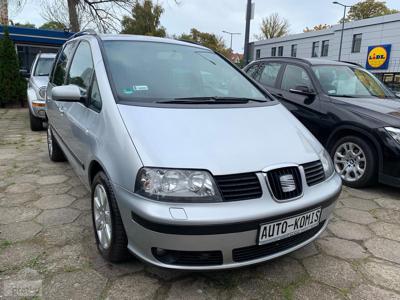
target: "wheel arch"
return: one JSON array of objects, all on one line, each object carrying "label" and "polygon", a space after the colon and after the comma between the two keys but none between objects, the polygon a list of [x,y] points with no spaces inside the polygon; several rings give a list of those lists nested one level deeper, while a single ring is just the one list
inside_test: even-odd
[{"label": "wheel arch", "polygon": [[92,184],[93,180],[95,176],[98,172],[103,171],[106,175],[109,179],[110,178],[104,166],[96,159],[95,159],[91,161],[88,168],[88,178],[89,188]]},{"label": "wheel arch", "polygon": [[373,147],[378,157],[378,170],[380,171],[382,167],[383,161],[383,157],[381,148],[376,138],[369,132],[365,129],[356,126],[350,125],[345,125],[337,128],[331,133],[327,141],[326,147],[330,153],[336,141],[341,138],[347,136],[356,136],[364,139],[370,143]]}]

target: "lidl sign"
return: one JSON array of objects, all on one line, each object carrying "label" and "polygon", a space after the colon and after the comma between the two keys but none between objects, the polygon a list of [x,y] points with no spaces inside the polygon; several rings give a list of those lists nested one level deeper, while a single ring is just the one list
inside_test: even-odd
[{"label": "lidl sign", "polygon": [[367,58],[366,67],[368,69],[379,70],[383,70],[388,68],[390,56],[391,48],[391,44],[387,44],[385,45],[369,46],[368,49],[368,54]]}]

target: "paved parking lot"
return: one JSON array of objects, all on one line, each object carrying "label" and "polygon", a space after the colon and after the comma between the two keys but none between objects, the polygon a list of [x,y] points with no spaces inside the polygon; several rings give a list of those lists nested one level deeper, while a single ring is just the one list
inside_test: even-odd
[{"label": "paved parking lot", "polygon": [[51,163],[47,154],[45,132],[34,133],[29,130],[27,110],[0,110],[0,297],[37,295],[45,299],[96,299],[100,298],[117,299],[344,299],[400,299],[400,190],[380,186],[373,189],[363,190],[344,189],[328,229],[317,241],[292,254],[264,264],[237,270],[216,272],[184,272],[165,270],[145,265],[134,259],[127,263],[115,265],[106,263],[96,252],[91,225],[89,195],[74,175],[68,163]]}]

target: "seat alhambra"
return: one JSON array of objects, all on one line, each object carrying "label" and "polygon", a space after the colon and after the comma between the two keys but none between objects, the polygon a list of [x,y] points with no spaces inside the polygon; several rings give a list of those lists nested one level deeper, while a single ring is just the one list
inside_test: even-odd
[{"label": "seat alhambra", "polygon": [[47,89],[48,121],[48,150],[51,161],[60,161],[67,158],[77,175],[91,191],[93,224],[98,250],[105,259],[115,262],[128,258],[130,253],[149,263],[163,267],[181,269],[220,269],[237,267],[257,263],[283,255],[304,246],[319,236],[325,229],[341,189],[341,179],[335,172],[329,155],[308,130],[282,105],[222,56],[205,47],[181,41],[151,37],[120,35],[97,35],[93,33],[80,33],[65,43],[58,54]]}]

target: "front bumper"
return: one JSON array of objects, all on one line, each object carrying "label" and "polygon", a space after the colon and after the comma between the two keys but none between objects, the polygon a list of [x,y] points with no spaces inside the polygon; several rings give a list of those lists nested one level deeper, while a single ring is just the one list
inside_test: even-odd
[{"label": "front bumper", "polygon": [[30,100],[29,102],[29,106],[32,113],[35,117],[39,118],[46,119],[46,114],[47,108],[46,101],[44,100],[40,100],[36,99],[34,100]]},{"label": "front bumper", "polygon": [[[341,180],[336,173],[325,181],[312,187],[304,186],[304,196],[299,199],[283,203],[274,201],[268,192],[268,188],[260,173],[260,180],[264,195],[259,199],[208,204],[190,203],[164,203],[149,200],[125,190],[118,185],[114,185],[121,216],[127,233],[129,250],[142,260],[161,267],[177,269],[204,270],[234,268],[262,262],[288,253],[304,246],[319,236],[327,226],[329,219],[341,190]],[[260,224],[290,216],[313,209],[321,206],[322,210],[320,226],[310,230],[308,234],[302,234],[303,239],[284,241],[285,247],[278,242],[274,244],[276,251],[269,251],[267,246],[261,246],[267,255],[246,256],[239,260],[234,254],[242,251],[259,252],[260,250],[256,243]],[[156,248],[182,253],[182,256],[194,258],[196,253],[213,256],[217,252],[222,254],[221,263],[206,265],[190,265],[172,262],[168,263],[156,258]]]},{"label": "front bumper", "polygon": [[400,187],[400,144],[395,141],[383,128],[379,128],[377,132],[380,139],[379,146],[380,144],[380,153],[381,155],[379,173],[379,182],[396,187]]}]

